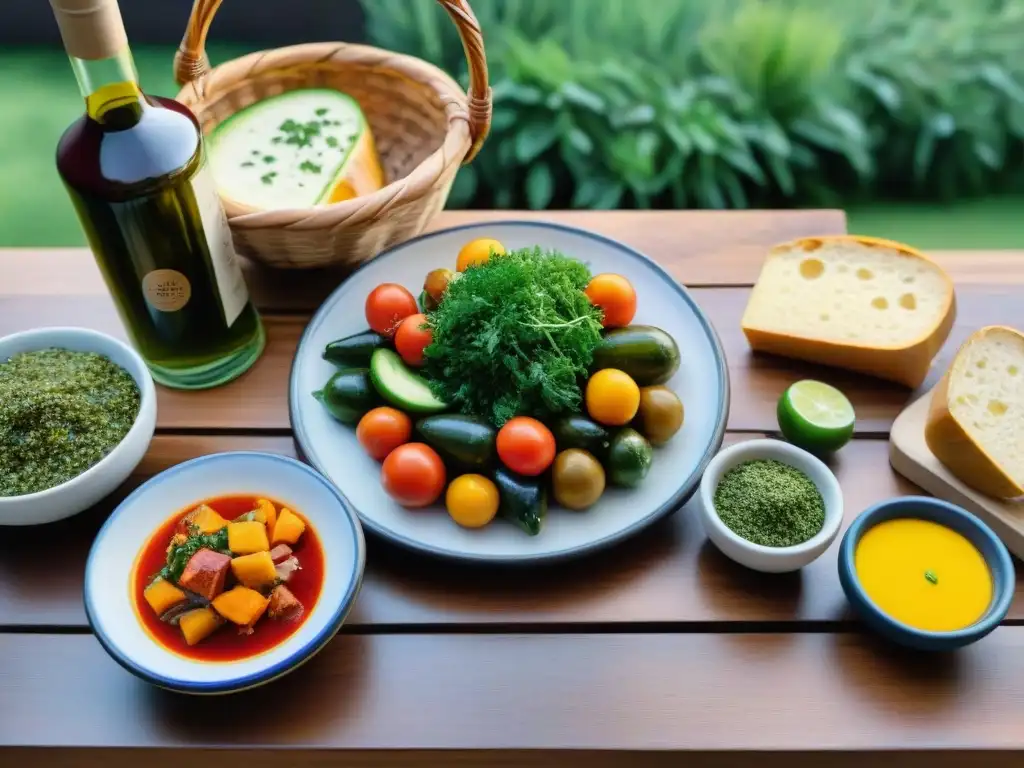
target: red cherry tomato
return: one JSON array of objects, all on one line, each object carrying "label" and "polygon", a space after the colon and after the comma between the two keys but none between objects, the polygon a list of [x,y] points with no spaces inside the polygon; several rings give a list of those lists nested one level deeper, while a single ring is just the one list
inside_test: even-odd
[{"label": "red cherry tomato", "polygon": [[584,292],[591,302],[603,311],[602,326],[607,327],[619,327],[628,325],[632,320],[635,314],[637,305],[637,298],[634,288],[626,278],[620,275],[608,273],[593,276]]},{"label": "red cherry tomato", "polygon": [[401,505],[412,508],[429,506],[439,498],[445,487],[446,474],[444,465],[439,455],[430,447],[421,443],[407,443],[392,450],[385,459],[382,466],[381,481],[385,491]]},{"label": "red cherry tomato", "polygon": [[418,308],[415,298],[407,289],[400,285],[392,283],[386,283],[378,286],[367,296],[365,307],[366,320],[372,330],[386,336],[392,336],[400,322],[407,317],[418,312]]},{"label": "red cherry tomato", "polygon": [[368,412],[359,420],[356,432],[358,440],[370,456],[378,461],[383,461],[393,450],[409,441],[412,433],[412,423],[410,417],[397,409],[386,407],[377,407]]},{"label": "red cherry tomato", "polygon": [[432,330],[428,327],[423,327],[426,323],[426,315],[419,313],[407,317],[401,321],[395,334],[395,349],[406,363],[411,366],[418,367],[424,364],[424,349],[432,343]]},{"label": "red cherry tomato", "polygon": [[507,422],[498,432],[496,442],[497,451],[500,459],[511,470],[522,475],[533,476],[541,474],[551,465],[556,453],[556,445],[554,437],[550,430],[539,421],[529,417],[516,417]]}]

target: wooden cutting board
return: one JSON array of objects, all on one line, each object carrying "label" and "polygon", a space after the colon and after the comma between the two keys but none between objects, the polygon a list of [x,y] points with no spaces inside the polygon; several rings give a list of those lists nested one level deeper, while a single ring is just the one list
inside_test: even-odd
[{"label": "wooden cutting board", "polygon": [[1024,560],[1024,500],[1007,501],[990,498],[967,486],[950,473],[931,452],[925,441],[924,430],[931,397],[930,392],[908,406],[897,418],[892,426],[890,438],[890,462],[896,471],[934,496],[956,504],[975,514],[991,527],[1013,554]]}]

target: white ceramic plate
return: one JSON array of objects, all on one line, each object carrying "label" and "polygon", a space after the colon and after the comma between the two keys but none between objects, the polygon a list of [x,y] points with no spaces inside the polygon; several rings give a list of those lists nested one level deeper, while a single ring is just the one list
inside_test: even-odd
[{"label": "white ceramic plate", "polygon": [[[297,351],[290,382],[290,413],[296,439],[306,458],[336,485],[353,506],[367,528],[394,542],[430,554],[464,560],[512,563],[559,559],[586,553],[624,539],[684,504],[696,489],[705,466],[721,445],[728,413],[728,373],[722,347],[710,323],[686,290],[661,268],[641,254],[621,244],[586,231],[548,223],[506,222],[472,225],[421,236],[384,253],[355,272],[324,303],[308,325]],[[321,388],[336,369],[321,356],[330,341],[367,329],[364,307],[367,294],[381,282],[398,282],[418,296],[428,271],[443,267],[454,269],[457,253],[466,242],[481,237],[494,237],[510,249],[537,246],[558,251],[587,263],[594,274],[609,272],[625,275],[637,290],[638,310],[633,323],[659,326],[675,339],[681,351],[681,368],[668,383],[685,405],[685,426],[666,446],[656,449],[653,466],[644,482],[636,489],[609,489],[593,507],[582,513],[550,507],[541,534],[532,537],[500,519],[478,531],[459,528],[441,506],[411,511],[393,502],[380,486],[380,466],[359,447],[354,429],[335,421],[310,393]]]},{"label": "white ceramic plate", "polygon": [[[256,687],[286,674],[320,650],[338,631],[355,600],[361,583],[365,557],[363,535],[358,520],[334,487],[306,465],[284,456],[260,453],[238,452],[209,455],[174,466],[142,485],[117,507],[96,536],[87,562],[85,580],[85,606],[88,620],[101,644],[119,664],[146,681],[165,688],[193,694],[225,693]],[[133,608],[131,576],[135,560],[153,533],[176,513],[206,498],[243,494],[264,495],[301,511],[319,536],[324,556],[324,581],[318,601],[293,635],[263,654],[233,662],[196,661],[175,654],[155,641],[138,621]]]}]

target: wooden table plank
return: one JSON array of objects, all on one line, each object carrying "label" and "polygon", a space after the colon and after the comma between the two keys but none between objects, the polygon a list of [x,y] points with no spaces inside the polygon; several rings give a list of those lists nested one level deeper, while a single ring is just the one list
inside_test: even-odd
[{"label": "wooden table plank", "polygon": [[[371,750],[345,750],[342,764],[346,768],[554,768],[679,768],[682,758],[688,768],[813,768],[863,768],[867,758],[872,768],[964,768],[969,765],[990,768],[1020,768],[1020,755],[1014,751],[966,750],[939,752],[916,748],[888,752],[748,751],[735,753],[688,750],[683,754],[678,751],[598,751],[583,749],[517,750],[496,751],[476,750],[403,750],[398,752]],[[180,748],[158,751],[139,748],[31,748],[0,748],[0,756],[15,766],[30,764],[35,768],[134,768],[143,760],[147,768],[225,768],[225,764],[250,768],[282,768],[282,750]],[[339,768],[339,753],[329,750],[286,750],[287,768]]]},{"label": "wooden table plank", "polygon": [[171,695],[133,678],[108,658],[94,638],[87,635],[0,635],[0,745],[71,747],[260,747],[300,750],[504,750],[529,749],[658,750],[767,750],[1024,749],[1024,627],[1003,627],[982,642],[956,654],[906,653],[859,634],[427,635],[346,635],[336,638],[319,656],[268,690],[238,694],[229,701]]},{"label": "wooden table plank", "polygon": [[[693,501],[677,514],[621,546],[578,562],[527,571],[475,568],[423,559],[371,538],[364,585],[348,625],[362,627],[535,626],[612,624],[715,625],[721,622],[800,627],[799,622],[852,622],[837,576],[838,541],[823,557],[798,574],[769,576],[748,571],[725,558],[706,539]],[[0,626],[87,627],[80,598],[85,560],[95,531],[128,485],[100,508],[64,523],[32,529],[8,529],[0,542]],[[835,457],[832,464],[845,492],[846,527],[861,510],[882,499],[921,491],[889,469],[885,440],[856,440]],[[290,438],[246,437],[157,436],[132,484],[195,456],[228,450],[259,450],[295,455]],[[1010,620],[1024,620],[1024,569],[1018,568],[1018,598],[1010,608]],[[730,435],[730,443],[750,436]]]},{"label": "wooden table plank", "polygon": [[[752,355],[739,325],[749,294],[749,288],[693,288],[693,296],[707,313],[722,340],[730,370],[732,394],[729,428],[734,430],[771,431],[777,429],[775,410],[778,397],[791,382],[808,377],[823,379],[841,388],[850,398],[858,414],[857,432],[886,433],[897,415],[913,397],[911,390],[864,376],[767,355]],[[287,390],[292,358],[307,321],[306,315],[266,315],[268,345],[263,357],[249,373],[231,385],[204,392],[159,391],[158,424],[161,429],[265,429],[285,431],[289,429]],[[40,296],[0,298],[0,335],[38,326],[69,324],[86,325],[124,338],[124,331],[108,296]],[[936,360],[935,369],[924,388],[932,386],[963,340],[978,327],[998,323],[1024,327],[1024,307],[1018,287],[1011,285],[967,284],[958,288],[958,317],[950,338]]]},{"label": "wooden table plank", "polygon": [[[432,223],[430,231],[479,222],[516,220],[547,221],[583,228],[620,241],[654,258],[687,285],[748,285],[754,282],[767,249],[776,243],[802,236],[844,233],[846,216],[839,210],[814,210],[810,211],[745,211],[615,212],[550,211],[546,212],[496,211],[442,212]],[[107,291],[89,251],[83,248],[55,249],[0,249],[0,297],[8,295],[106,295]],[[252,264],[247,267],[247,280],[259,306],[277,309],[313,309],[344,278],[346,270],[307,272],[265,269]]]}]

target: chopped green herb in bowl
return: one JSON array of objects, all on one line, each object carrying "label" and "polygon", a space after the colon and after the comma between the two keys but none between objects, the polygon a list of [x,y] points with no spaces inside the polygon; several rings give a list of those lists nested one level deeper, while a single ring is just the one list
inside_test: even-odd
[{"label": "chopped green herb in bowl", "polygon": [[88,508],[116,489],[135,469],[147,451],[156,426],[156,392],[150,372],[139,354],[125,343],[99,332],[83,328],[40,328],[0,338],[0,469],[0,525],[37,525],[69,517]]}]

